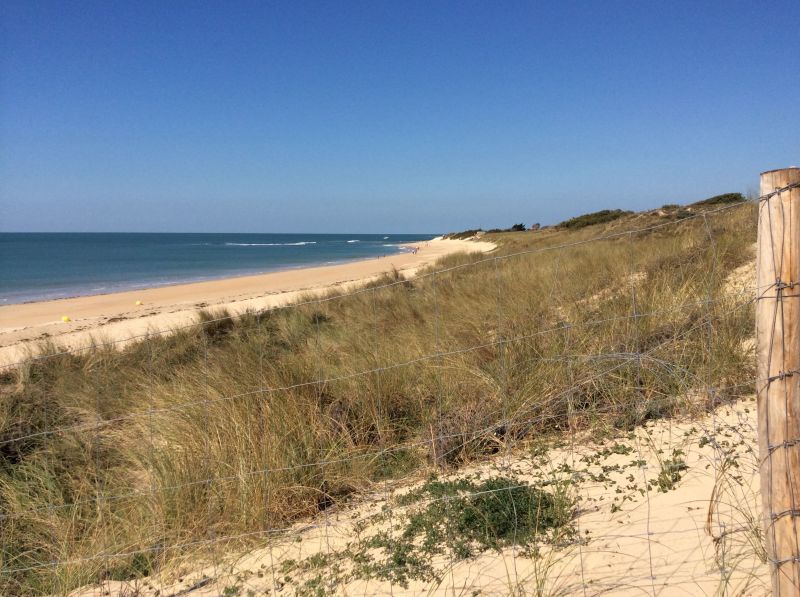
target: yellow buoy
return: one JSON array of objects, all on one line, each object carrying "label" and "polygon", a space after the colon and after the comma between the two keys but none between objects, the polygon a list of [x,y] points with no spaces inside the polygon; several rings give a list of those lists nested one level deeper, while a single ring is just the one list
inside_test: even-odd
[{"label": "yellow buoy", "polygon": [[137,300],[135,303],[135,305],[140,306],[143,304],[141,300]]},{"label": "yellow buoy", "polygon": [[69,316],[65,315],[60,319],[64,322],[70,322],[71,320],[71,318]]}]

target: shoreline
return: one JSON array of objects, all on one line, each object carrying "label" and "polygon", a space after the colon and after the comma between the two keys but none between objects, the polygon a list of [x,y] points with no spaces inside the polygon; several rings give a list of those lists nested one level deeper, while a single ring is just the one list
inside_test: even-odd
[{"label": "shoreline", "polygon": [[[0,308],[61,301],[93,297],[99,297],[131,292],[142,292],[150,290],[229,280],[262,276],[297,270],[336,266],[387,258],[405,254],[411,251],[401,250],[391,255],[373,256],[354,259],[345,259],[314,264],[293,265],[257,272],[240,272],[229,275],[213,276],[194,280],[190,279],[151,285],[150,283],[145,282],[140,286],[121,287],[120,289],[86,294],[72,294],[65,296],[25,300],[11,303],[0,303]],[[413,246],[409,244],[403,243],[396,246],[404,248]],[[421,243],[432,241],[419,241]]]},{"label": "shoreline", "polygon": [[[67,349],[75,349],[96,342],[113,342],[121,347],[127,343],[150,333],[163,333],[194,322],[199,309],[226,309],[234,316],[248,310],[261,310],[284,305],[306,294],[321,294],[333,288],[355,288],[395,269],[409,276],[443,256],[460,252],[487,252],[495,248],[493,243],[456,240],[435,239],[413,244],[420,247],[418,252],[402,251],[382,257],[374,257],[335,264],[283,269],[271,272],[152,287],[93,295],[0,305],[0,366],[7,366],[29,357],[41,341],[51,341]],[[68,323],[61,320],[62,316],[69,317]]]}]

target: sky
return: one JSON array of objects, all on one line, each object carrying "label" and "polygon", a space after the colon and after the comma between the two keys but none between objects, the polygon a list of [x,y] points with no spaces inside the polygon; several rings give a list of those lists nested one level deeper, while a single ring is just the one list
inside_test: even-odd
[{"label": "sky", "polygon": [[642,209],[689,202],[726,192],[758,192],[758,172],[800,164],[799,2],[678,1],[382,2],[248,2],[112,1],[50,2],[6,0],[0,4],[0,231],[346,232],[429,233],[558,221],[582,213],[607,208]]}]

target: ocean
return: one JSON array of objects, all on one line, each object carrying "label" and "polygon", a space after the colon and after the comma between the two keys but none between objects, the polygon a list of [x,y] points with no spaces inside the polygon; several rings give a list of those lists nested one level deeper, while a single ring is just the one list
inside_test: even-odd
[{"label": "ocean", "polygon": [[223,278],[378,257],[405,251],[399,244],[428,241],[435,235],[415,234],[258,234],[184,233],[0,233],[0,305],[106,293]]}]

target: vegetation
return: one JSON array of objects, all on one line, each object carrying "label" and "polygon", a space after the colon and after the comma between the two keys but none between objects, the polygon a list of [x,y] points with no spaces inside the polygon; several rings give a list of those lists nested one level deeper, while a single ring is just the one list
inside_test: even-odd
[{"label": "vegetation", "polygon": [[402,497],[398,504],[405,505],[425,501],[424,506],[412,512],[408,517],[401,538],[410,545],[421,545],[423,554],[432,555],[443,551],[441,546],[446,545],[460,560],[490,549],[498,549],[510,545],[526,545],[535,537],[557,529],[560,535],[571,522],[573,505],[566,495],[564,485],[555,494],[530,485],[512,476],[500,476],[479,481],[468,478],[445,481],[432,478],[419,488]]},{"label": "vegetation", "polygon": [[578,229],[599,224],[607,223],[631,214],[633,212],[616,209],[614,210],[603,210],[575,217],[562,222],[557,225],[560,229]]},{"label": "vegetation", "polygon": [[308,572],[327,567],[327,575],[321,571],[299,584],[292,575],[284,577],[297,586],[301,594],[321,585],[338,586],[356,579],[384,579],[407,589],[410,580],[441,582],[441,571],[431,564],[439,555],[456,562],[474,557],[490,550],[498,551],[510,545],[534,552],[539,544],[551,544],[572,539],[576,535],[572,523],[574,505],[567,493],[565,482],[550,491],[522,481],[514,476],[499,475],[484,479],[470,477],[448,480],[432,477],[419,488],[397,498],[391,506],[401,508],[401,514],[392,516],[386,511],[371,517],[363,524],[383,529],[348,543],[347,548],[326,554],[315,554],[301,562],[289,562],[283,572],[295,572],[308,577]]},{"label": "vegetation", "polygon": [[459,240],[463,240],[472,238],[476,236],[483,231],[480,229],[471,229],[455,233],[450,233],[443,236],[447,239]]},{"label": "vegetation", "polygon": [[524,223],[517,223],[506,229],[492,229],[488,230],[488,233],[515,232],[521,232],[526,230],[526,227]]},{"label": "vegetation", "polygon": [[706,207],[723,205],[735,203],[741,203],[746,201],[745,197],[740,193],[727,193],[725,194],[720,194],[704,200],[696,202],[690,205],[697,207]]},{"label": "vegetation", "polygon": [[[454,468],[521,442],[577,429],[628,429],[646,420],[709,407],[708,387],[716,404],[741,392],[753,373],[745,338],[752,332],[752,311],[744,297],[728,294],[723,281],[730,271],[752,259],[754,205],[746,204],[721,213],[652,230],[585,244],[588,239],[671,221],[653,213],[627,216],[619,211],[585,215],[549,234],[507,233],[486,237],[500,246],[492,255],[452,255],[411,281],[394,273],[349,296],[334,291],[323,301],[233,318],[224,313],[205,313],[196,327],[134,343],[121,351],[102,345],[78,354],[59,354],[56,346],[45,347],[54,357],[31,362],[0,377],[0,594],[8,595],[63,593],[99,579],[142,577],[182,556],[198,556],[230,543],[222,538],[246,535],[238,544],[262,540],[257,533],[313,516],[380,480],[432,468]],[[464,553],[505,542],[503,503],[470,501],[470,508],[489,509],[492,532],[487,537],[464,529]],[[513,496],[540,512],[556,508],[541,488],[522,488]],[[676,457],[665,463],[664,490],[676,482],[681,469]],[[433,521],[408,538],[415,546],[436,531]],[[472,492],[477,486],[441,488],[446,492]],[[436,516],[435,510],[421,509],[419,516]]]},{"label": "vegetation", "polygon": [[672,459],[665,459],[660,462],[661,466],[657,479],[651,481],[652,484],[658,487],[659,491],[666,492],[675,488],[676,484],[680,481],[682,472],[686,471],[688,467],[677,450]]},{"label": "vegetation", "polygon": [[[463,240],[472,238],[485,231],[481,229],[471,229],[456,233],[451,233],[444,235],[444,238],[448,239]],[[526,227],[524,223],[517,223],[508,228],[504,229],[497,228],[491,229],[485,232],[495,234],[495,233],[510,232],[521,232],[526,230]]]}]

